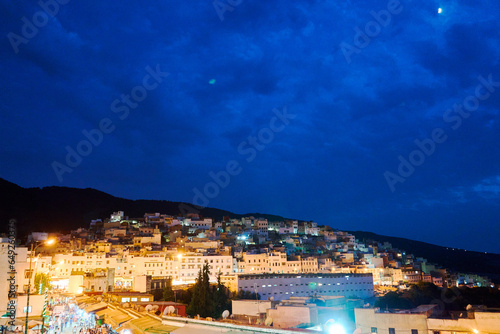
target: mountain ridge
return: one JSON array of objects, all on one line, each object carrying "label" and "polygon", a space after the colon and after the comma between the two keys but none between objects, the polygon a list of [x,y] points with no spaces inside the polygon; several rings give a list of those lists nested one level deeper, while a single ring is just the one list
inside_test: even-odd
[{"label": "mountain ridge", "polygon": [[[124,211],[126,215],[132,218],[142,217],[147,212],[159,212],[175,216],[184,213],[195,211],[203,217],[208,217],[218,220],[226,216],[232,218],[240,218],[246,216],[264,217],[271,221],[287,219],[277,215],[256,213],[237,214],[229,211],[213,208],[199,208],[189,203],[160,200],[131,200],[114,196],[102,191],[91,188],[76,188],[52,186],[40,188],[24,188],[1,178],[0,180],[0,232],[7,232],[8,220],[14,217],[18,222],[18,232],[20,236],[24,236],[33,231],[60,232],[69,232],[80,227],[87,227],[92,219],[102,219],[119,210]],[[500,282],[500,254],[467,251],[404,238],[386,236],[364,231],[347,231],[361,241],[375,240],[379,242],[390,242],[392,246],[412,254],[416,257],[422,257],[433,263],[449,268],[455,271],[470,272],[486,275]]]},{"label": "mountain ridge", "polygon": [[451,269],[456,272],[471,273],[475,273],[479,275],[488,276],[496,282],[500,282],[500,254],[484,252],[470,251],[457,248],[441,246],[429,243],[405,238],[380,235],[372,232],[360,231],[346,231],[349,233],[355,235],[356,239],[366,242],[372,241],[385,242],[391,243],[392,247],[413,255],[419,257],[427,259],[429,263],[433,263],[442,267]]},{"label": "mountain ridge", "polygon": [[4,179],[0,178],[0,228],[0,232],[6,232],[8,220],[13,218],[18,221],[18,232],[22,235],[38,229],[42,229],[48,232],[56,232],[61,231],[68,232],[75,229],[88,226],[91,219],[102,219],[119,210],[124,211],[126,215],[132,218],[143,217],[145,212],[158,212],[174,216],[189,213],[198,213],[202,216],[221,220],[225,216],[232,218],[237,218],[254,215],[272,220],[286,219],[277,215],[254,213],[236,214],[230,211],[209,207],[201,208],[189,203],[160,200],[148,200],[144,199],[132,200],[114,196],[102,191],[91,188],[76,188],[55,186],[24,188]]}]

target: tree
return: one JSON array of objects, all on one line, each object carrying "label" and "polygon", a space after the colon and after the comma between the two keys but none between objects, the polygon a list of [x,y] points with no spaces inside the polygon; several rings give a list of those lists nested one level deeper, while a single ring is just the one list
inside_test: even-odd
[{"label": "tree", "polygon": [[236,300],[243,299],[256,300],[260,300],[260,294],[246,290],[239,290],[237,294],[233,299]]},{"label": "tree", "polygon": [[381,297],[379,297],[375,303],[375,307],[378,307],[382,309],[387,309],[385,308],[394,309],[409,309],[415,306],[407,299],[402,296],[402,294],[394,291],[391,291]]},{"label": "tree", "polygon": [[175,297],[174,292],[172,288],[172,278],[170,277],[168,277],[166,281],[166,285],[163,289],[163,293],[162,300],[165,301],[174,301]]},{"label": "tree", "polygon": [[200,315],[202,317],[208,317],[213,315],[214,305],[211,290],[210,292],[209,271],[209,267],[208,263],[205,263],[202,269],[200,269],[195,285],[193,289],[193,294],[190,302],[187,309],[186,308],[186,313],[192,316]]},{"label": "tree", "polygon": [[40,273],[36,274],[34,282],[36,294],[44,294],[46,289],[51,289],[50,280],[50,276],[44,273]]},{"label": "tree", "polygon": [[220,318],[225,310],[230,308],[230,303],[228,297],[229,291],[227,287],[221,282],[221,273],[219,272],[217,279],[217,284],[214,288],[213,296],[214,304],[214,309],[213,318]]},{"label": "tree", "polygon": [[163,290],[161,289],[153,289],[155,290],[151,290],[151,295],[152,293],[155,301],[159,301],[163,300]]}]

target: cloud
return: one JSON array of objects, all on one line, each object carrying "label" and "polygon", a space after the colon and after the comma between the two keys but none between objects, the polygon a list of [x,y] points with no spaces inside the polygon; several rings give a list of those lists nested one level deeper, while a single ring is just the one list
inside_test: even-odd
[{"label": "cloud", "polygon": [[[64,160],[66,146],[75,146],[82,138],[82,130],[95,128],[103,118],[110,118],[117,127],[61,184],[67,186],[95,187],[123,197],[192,200],[192,189],[206,184],[209,172],[222,169],[229,160],[242,159],[237,146],[269,123],[273,108],[287,107],[296,117],[210,204],[238,212],[265,211],[355,229],[376,228],[390,235],[397,223],[411,221],[425,229],[449,226],[440,209],[444,207],[450,214],[463,203],[481,209],[496,193],[496,183],[484,181],[498,174],[500,152],[492,143],[498,143],[500,95],[496,92],[454,133],[442,118],[444,112],[473,92],[479,75],[491,75],[498,81],[499,32],[498,13],[493,3],[402,1],[403,9],[348,65],[339,47],[341,41],[352,43],[356,27],[362,28],[374,18],[369,12],[387,9],[387,1],[275,1],[267,2],[244,1],[220,20],[210,1],[149,3],[68,2],[16,55],[5,37],[0,51],[1,81],[0,176],[25,186],[59,185],[50,162]],[[414,139],[424,139],[436,126],[445,129],[450,138],[392,195],[382,174],[397,167],[399,155],[407,155],[415,149]],[[158,65],[170,75],[123,121],[110,108],[112,102],[142,82],[146,67]],[[21,33],[22,17],[32,18],[39,5],[0,0],[1,34]],[[480,236],[460,239],[462,246],[481,247]],[[410,227],[397,227],[401,234],[410,233]],[[441,5],[444,14],[436,14]]]},{"label": "cloud", "polygon": [[500,194],[500,176],[497,176],[489,178],[483,180],[478,184],[473,187],[473,191],[477,193],[478,195],[487,199],[497,199]]}]

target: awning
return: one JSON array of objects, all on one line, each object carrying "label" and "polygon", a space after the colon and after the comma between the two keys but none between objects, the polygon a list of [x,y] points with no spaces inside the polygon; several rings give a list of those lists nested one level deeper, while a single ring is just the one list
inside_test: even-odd
[{"label": "awning", "polygon": [[103,318],[109,311],[107,309],[103,309],[105,310],[98,311],[94,314],[100,319],[104,319]]},{"label": "awning", "polygon": [[103,310],[104,309],[108,307],[107,303],[103,302],[98,302],[100,303],[93,304],[86,307],[85,307],[84,311],[87,313],[94,313],[97,311]]},{"label": "awning", "polygon": [[30,328],[30,329],[38,325],[40,325],[43,323],[40,321],[34,320],[30,320],[28,323],[28,328]]},{"label": "awning", "polygon": [[80,296],[82,297],[77,297],[75,298],[75,302],[78,304],[82,304],[87,302],[88,301],[92,299],[93,298],[91,298],[87,296]]},{"label": "awning", "polygon": [[113,326],[117,327],[121,325],[123,323],[133,318],[129,316],[129,315],[121,311],[108,309],[106,313],[105,312],[105,317],[104,322],[109,323]]},{"label": "awning", "polygon": [[138,329],[142,331],[144,331],[148,328],[155,326],[161,325],[163,323],[159,320],[157,320],[148,316],[144,316],[144,317],[132,320],[128,323],[134,326]]},{"label": "awning", "polygon": [[164,334],[167,334],[180,327],[179,326],[165,325],[159,320],[153,318],[148,316],[143,316],[143,317],[136,319],[131,320],[125,323],[115,331],[119,332],[124,329],[130,330],[133,334],[137,332],[138,333]]},{"label": "awning", "polygon": [[154,334],[159,334],[170,333],[179,328],[180,327],[175,326],[160,324],[161,325],[150,327],[144,332]]},{"label": "awning", "polygon": [[86,306],[87,304],[91,304],[93,301],[93,299],[85,296],[86,297],[80,297],[76,299],[76,302],[77,304],[80,308]]}]

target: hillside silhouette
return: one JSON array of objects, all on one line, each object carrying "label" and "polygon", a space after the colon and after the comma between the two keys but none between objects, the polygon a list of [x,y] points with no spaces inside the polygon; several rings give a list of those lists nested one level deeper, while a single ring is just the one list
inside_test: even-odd
[{"label": "hillside silhouette", "polygon": [[271,220],[282,220],[283,217],[258,213],[238,214],[214,208],[200,208],[188,203],[159,200],[132,200],[116,197],[101,191],[89,188],[83,189],[64,187],[24,188],[0,178],[0,232],[6,233],[9,219],[17,219],[19,237],[33,231],[60,232],[69,232],[80,227],[88,227],[91,219],[103,219],[108,217],[115,211],[124,211],[126,216],[133,218],[143,217],[146,212],[157,212],[174,216],[190,213],[197,213],[201,216],[219,220],[226,216],[232,218],[239,218],[243,216],[249,216],[262,217]]}]

